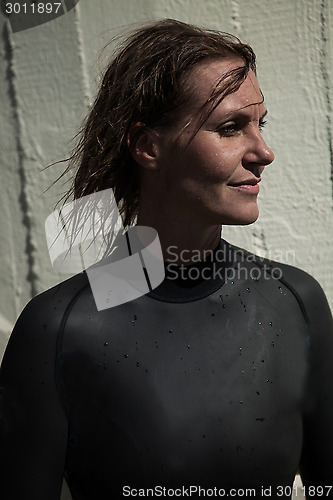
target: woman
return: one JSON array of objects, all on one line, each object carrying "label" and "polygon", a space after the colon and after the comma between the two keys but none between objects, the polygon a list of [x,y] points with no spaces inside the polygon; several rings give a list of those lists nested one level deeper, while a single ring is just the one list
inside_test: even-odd
[{"label": "woman", "polygon": [[333,358],[332,318],[324,294],[315,280],[299,269],[261,259],[220,239],[222,224],[250,224],[258,218],[257,198],[262,171],[275,158],[261,136],[267,110],[256,77],[255,57],[251,48],[232,36],[198,28],[171,19],[141,28],[126,41],[109,65],[72,162],[79,162],[72,192],[76,198],[112,187],[126,227],[136,222],[157,230],[164,258],[166,277],[161,285],[142,297],[98,312],[85,272],[32,299],[19,318],[5,353],[1,377],[2,486],[10,499],[58,500],[64,473],[74,500],[108,498],[115,494],[127,496],[267,496],[274,498],[290,498],[294,476],[299,468],[308,497],[333,496],[333,406],[332,402]]}]

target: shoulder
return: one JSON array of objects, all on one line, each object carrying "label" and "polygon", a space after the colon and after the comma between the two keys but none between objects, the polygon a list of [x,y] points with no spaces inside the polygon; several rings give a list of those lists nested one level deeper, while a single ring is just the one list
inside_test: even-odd
[{"label": "shoulder", "polygon": [[321,321],[330,323],[332,318],[331,313],[326,296],[321,286],[315,278],[300,268],[261,257],[239,247],[229,244],[231,251],[234,255],[236,261],[244,263],[248,268],[252,269],[257,268],[262,276],[280,281],[286,287],[287,287],[297,300],[302,310],[304,316],[307,323],[316,324]]},{"label": "shoulder", "polygon": [[37,295],[28,303],[27,307],[39,307],[42,305],[47,306],[54,305],[57,301],[59,304],[63,302],[67,304],[74,300],[77,296],[81,294],[83,290],[89,286],[89,282],[85,271],[72,277],[60,283]]},{"label": "shoulder", "polygon": [[18,318],[10,337],[6,351],[8,356],[8,351],[15,348],[16,345],[22,345],[31,346],[36,345],[41,346],[45,343],[49,343],[51,338],[56,338],[58,332],[62,322],[74,304],[85,290],[90,291],[89,282],[85,273],[81,273],[66,280],[39,294],[29,301]]},{"label": "shoulder", "polygon": [[84,272],[67,280],[34,297],[25,307],[19,317],[10,336],[1,365],[1,383],[7,387],[14,387],[18,388],[26,384],[36,387],[35,383],[38,377],[42,377],[46,387],[54,387],[54,370],[56,363],[61,336],[59,334],[62,330],[73,306],[81,295],[87,290],[87,295],[91,295],[88,279]]},{"label": "shoulder", "polygon": [[81,273],[62,282],[39,294],[30,300],[22,312],[21,316],[34,315],[37,313],[39,315],[43,313],[49,313],[53,311],[52,315],[58,315],[65,312],[66,308],[76,301],[81,294],[89,287],[89,282],[86,273]]}]

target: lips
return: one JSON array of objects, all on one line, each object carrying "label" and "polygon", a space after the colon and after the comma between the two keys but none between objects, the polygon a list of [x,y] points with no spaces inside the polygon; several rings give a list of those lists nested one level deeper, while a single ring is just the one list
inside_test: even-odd
[{"label": "lips", "polygon": [[254,186],[258,184],[261,180],[259,177],[259,179],[255,178],[252,178],[248,179],[242,180],[234,183],[228,184],[233,187],[246,186],[246,185],[250,186]]},{"label": "lips", "polygon": [[259,192],[259,187],[258,183],[259,183],[261,179],[253,178],[249,178],[251,179],[246,179],[230,184],[229,185],[233,188],[237,189],[238,191],[242,191],[251,194],[258,194]]}]

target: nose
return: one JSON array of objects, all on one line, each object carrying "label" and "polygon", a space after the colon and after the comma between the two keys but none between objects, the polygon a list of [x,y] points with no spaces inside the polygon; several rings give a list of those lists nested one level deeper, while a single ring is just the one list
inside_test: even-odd
[{"label": "nose", "polygon": [[261,134],[260,131],[257,130],[255,134],[249,139],[248,149],[243,158],[243,162],[245,167],[251,168],[255,167],[264,167],[268,165],[273,162],[275,157],[273,151],[269,148]]}]

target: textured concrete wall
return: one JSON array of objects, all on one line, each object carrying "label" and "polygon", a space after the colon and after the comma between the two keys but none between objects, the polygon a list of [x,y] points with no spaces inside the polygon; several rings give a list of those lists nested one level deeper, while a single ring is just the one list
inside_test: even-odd
[{"label": "textured concrete wall", "polygon": [[43,167],[52,162],[64,158],[70,149],[68,142],[76,132],[98,83],[98,74],[109,51],[97,62],[98,52],[123,26],[149,19],[170,17],[234,33],[254,47],[258,57],[259,78],[269,110],[269,124],[264,135],[277,156],[274,164],[268,167],[263,177],[260,198],[261,216],[255,224],[247,227],[226,228],[223,236],[231,241],[263,255],[301,267],[316,277],[323,287],[333,307],[333,266],[332,101],[332,84],[333,2],[328,0],[178,0],[81,0],[74,9],[58,19],[25,31],[13,33],[4,16],[0,14],[0,48],[0,169],[1,173],[0,220],[1,277],[0,304],[0,355],[3,350],[13,323],[30,297],[61,280],[63,276],[55,274],[50,266],[44,235],[44,221],[65,188],[60,185],[44,193],[46,189],[63,170],[63,165],[57,165],[45,171]]}]

